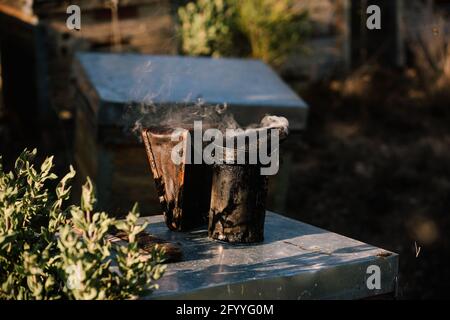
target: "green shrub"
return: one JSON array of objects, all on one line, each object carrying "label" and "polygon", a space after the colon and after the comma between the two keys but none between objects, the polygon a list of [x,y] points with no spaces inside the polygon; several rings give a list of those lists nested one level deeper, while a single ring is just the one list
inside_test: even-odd
[{"label": "green shrub", "polygon": [[[137,245],[136,235],[144,229],[147,225],[137,226],[139,213],[136,205],[124,221],[117,221],[103,212],[94,212],[95,197],[92,184],[89,179],[82,189],[81,206],[65,206],[69,198],[71,188],[69,184],[75,175],[73,168],[58,184],[54,193],[46,189],[46,181],[58,179],[51,171],[53,164],[53,157],[47,158],[37,170],[32,162],[36,155],[36,149],[31,152],[25,150],[17,160],[13,171],[7,173],[3,170],[0,157],[0,299],[124,299],[135,298],[151,292],[157,286],[152,282],[161,276],[164,270],[162,253],[158,248],[147,258],[142,256]],[[108,233],[113,227],[127,233],[129,240],[125,246],[112,245],[108,238]]]},{"label": "green shrub", "polygon": [[184,7],[179,8],[178,13],[181,24],[180,29],[182,44],[182,51],[188,54],[193,55],[220,56],[233,55],[234,51],[233,44],[233,40],[235,29],[235,6],[231,5],[225,0],[199,0],[195,3],[191,2]]},{"label": "green shrub", "polygon": [[296,50],[301,49],[304,41],[310,30],[308,15],[306,11],[299,12],[294,9],[292,0],[246,0],[244,1],[237,1],[238,15],[238,24],[240,29],[250,42],[253,57],[258,58],[273,65],[277,66],[283,63],[290,53]]},{"label": "green shrub", "polygon": [[307,12],[294,9],[293,0],[216,0],[212,1],[204,0],[197,0],[197,2],[191,2],[179,9],[179,17],[181,25],[181,39],[183,52],[190,55],[202,55],[221,56],[248,55],[262,60],[276,66],[282,64],[290,53],[297,49],[301,49],[310,30],[310,26]]}]

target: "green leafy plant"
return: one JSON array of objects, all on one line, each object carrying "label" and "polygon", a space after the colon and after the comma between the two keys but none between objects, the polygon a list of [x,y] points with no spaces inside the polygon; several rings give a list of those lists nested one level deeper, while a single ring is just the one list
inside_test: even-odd
[{"label": "green leafy plant", "polygon": [[230,55],[234,53],[233,43],[235,18],[236,8],[225,0],[199,0],[196,2],[190,2],[184,7],[179,8],[178,13],[181,24],[180,31],[182,42],[182,48],[183,52],[193,55],[217,56]]},{"label": "green leafy plant", "polygon": [[305,40],[310,31],[310,26],[307,11],[295,9],[293,0],[248,0],[244,1],[234,0],[197,0],[197,2],[191,2],[179,9],[179,17],[181,25],[181,36],[183,52],[190,55],[201,55],[222,56],[247,55],[261,59],[275,66],[282,64],[290,53],[297,49],[302,48]]},{"label": "green leafy plant", "polygon": [[[92,183],[89,179],[82,189],[81,206],[65,205],[70,196],[70,182],[76,174],[71,166],[70,171],[58,184],[53,194],[46,187],[47,181],[57,179],[56,175],[50,172],[53,166],[53,157],[48,157],[37,170],[32,162],[36,155],[36,150],[30,151],[25,150],[17,160],[13,171],[7,173],[3,170],[0,157],[0,299],[132,299],[149,293],[158,286],[153,282],[160,278],[164,271],[163,252],[156,247],[150,255],[145,256],[139,251],[136,236],[145,229],[146,225],[138,225],[137,220],[139,216],[137,204],[129,213],[125,220],[119,221],[109,217],[105,212],[95,212],[94,205],[96,200]],[[121,246],[111,244],[109,232],[114,228],[128,234],[128,244]]]},{"label": "green leafy plant", "polygon": [[244,1],[237,1],[238,23],[240,29],[246,36],[250,43],[253,57],[261,59],[273,65],[277,66],[283,63],[290,53],[297,49],[301,49],[304,41],[310,30],[308,15],[307,11],[299,11],[294,8],[294,1],[290,0],[248,0]]}]

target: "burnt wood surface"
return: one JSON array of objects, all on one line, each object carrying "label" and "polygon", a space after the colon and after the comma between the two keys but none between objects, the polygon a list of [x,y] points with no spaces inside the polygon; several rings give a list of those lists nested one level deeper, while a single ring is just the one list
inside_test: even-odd
[{"label": "burnt wood surface", "polygon": [[211,197],[211,207],[210,211],[208,233],[211,238],[224,241],[236,243],[244,243],[261,242],[264,238],[264,226],[267,191],[267,176],[260,175],[260,165],[250,165],[225,164],[221,165],[215,165],[213,169],[213,179]]}]

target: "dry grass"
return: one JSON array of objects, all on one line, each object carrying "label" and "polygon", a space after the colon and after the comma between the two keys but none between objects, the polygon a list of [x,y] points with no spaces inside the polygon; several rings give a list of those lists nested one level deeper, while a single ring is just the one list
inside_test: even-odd
[{"label": "dry grass", "polygon": [[343,98],[356,98],[362,100],[373,99],[379,97],[380,91],[376,88],[380,87],[380,75],[389,72],[401,82],[395,83],[394,78],[383,76],[381,81],[391,81],[396,90],[391,92],[390,98],[397,96],[397,100],[403,97],[419,103],[428,101],[431,97],[435,103],[443,102],[447,104],[450,98],[450,19],[421,1],[411,0],[407,7],[403,21],[407,44],[412,56],[412,65],[402,73],[394,74],[399,71],[383,69],[374,64],[368,63],[364,64],[343,79],[333,81],[329,84],[331,91],[339,93]]},{"label": "dry grass", "polygon": [[335,80],[330,83],[330,89],[335,92],[339,92],[343,97],[356,97],[360,98],[366,96],[367,92],[372,85],[373,77],[376,67],[368,64],[365,64],[360,67],[347,76],[345,79],[339,80]]},{"label": "dry grass", "polygon": [[406,34],[409,47],[414,57],[414,63],[417,74],[425,90],[431,95],[445,93],[448,89],[450,85],[450,21],[444,17],[442,13],[435,11],[431,5],[427,5],[417,1],[411,1],[404,21]]}]

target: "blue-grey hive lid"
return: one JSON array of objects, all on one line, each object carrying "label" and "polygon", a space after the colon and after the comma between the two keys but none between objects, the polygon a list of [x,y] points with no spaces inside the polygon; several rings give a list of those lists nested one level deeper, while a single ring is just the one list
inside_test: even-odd
[{"label": "blue-grey hive lid", "polygon": [[[149,223],[146,231],[151,234],[178,244],[182,248],[183,258],[181,262],[169,263],[163,277],[158,282],[160,288],[147,298],[156,299],[359,299],[388,294],[396,296],[399,256],[395,253],[325,230],[267,211],[265,226],[264,243],[248,245],[234,245],[208,239],[206,228],[184,233],[171,231],[166,227],[162,215],[143,218],[140,219]],[[373,268],[379,268],[380,281],[379,286],[373,287],[368,285],[372,281],[369,277],[374,273]]]},{"label": "blue-grey hive lid", "polygon": [[229,110],[241,125],[246,125],[259,122],[265,114],[269,114],[288,117],[291,129],[304,129],[306,121],[308,106],[296,93],[289,88],[271,68],[259,60],[247,59],[219,59],[200,57],[161,56],[134,54],[94,53],[77,53],[74,69],[79,87],[90,103],[100,125],[117,125],[120,121],[125,107],[135,103],[151,103],[155,105],[182,104],[190,105],[201,100],[208,105],[227,104]]}]

